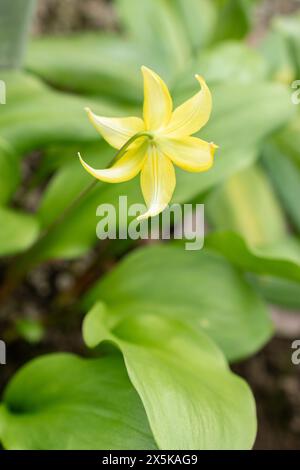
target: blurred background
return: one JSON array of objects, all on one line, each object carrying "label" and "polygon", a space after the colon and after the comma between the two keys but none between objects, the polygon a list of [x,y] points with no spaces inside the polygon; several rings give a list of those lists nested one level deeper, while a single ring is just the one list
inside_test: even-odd
[{"label": "blurred background", "polygon": [[[245,378],[254,392],[258,407],[259,429],[256,445],[256,449],[300,449],[300,378],[299,367],[295,367],[290,360],[292,339],[300,337],[300,315],[292,308],[288,310],[277,306],[271,309],[276,328],[276,335],[265,348],[253,357],[233,366],[233,369]],[[42,50],[38,47],[31,52],[32,44],[42,36],[60,36],[85,31],[122,32],[122,26],[116,13],[114,2],[107,0],[38,0],[30,30],[33,41],[29,43],[29,69],[33,70],[48,82],[52,83],[52,77],[47,64],[40,66],[37,59]],[[49,284],[54,285],[62,290],[72,284],[73,279],[68,261],[62,261],[35,272],[20,292],[22,311],[35,311],[34,317],[38,318],[45,305],[30,295],[37,290],[41,299],[49,297]],[[300,0],[267,0],[255,3],[254,20],[250,30],[247,34],[246,43],[252,47],[259,47],[268,34],[274,18],[280,15],[289,15],[300,10]],[[41,352],[58,349],[72,350],[82,352],[80,330],[70,321],[68,338],[64,334],[64,330],[52,328],[51,339],[41,344],[30,345],[18,342],[14,344],[15,369],[21,361],[20,357],[33,358]],[[24,178],[35,169],[39,156],[38,152],[31,152],[23,168]],[[28,211],[33,211],[36,207],[36,200],[41,190],[40,186],[21,202]],[[72,270],[76,273],[84,271],[85,267],[90,264],[93,253],[72,264]],[[57,89],[65,89],[64,79],[57,73],[54,85]],[[19,332],[26,337],[28,324],[19,324]],[[23,198],[24,192],[20,187],[15,198],[15,202]],[[15,304],[5,306],[7,317],[15,308]],[[29,334],[38,337],[41,332],[30,327]],[[281,77],[283,82],[290,83],[290,77],[283,74]],[[6,376],[2,376],[0,382],[5,383],[10,372],[5,371]],[[274,42],[274,56],[277,47]],[[43,298],[43,290],[47,292]]]},{"label": "blurred background", "polygon": [[[118,19],[111,0],[86,0],[83,2],[79,0],[39,0],[38,4],[33,27],[33,35],[68,33],[66,32],[96,29],[104,29],[110,31],[117,30],[119,27]],[[288,14],[296,11],[299,7],[299,0],[264,0],[256,7],[256,21],[254,34],[257,40],[264,33],[265,29],[272,17],[278,14]]]}]

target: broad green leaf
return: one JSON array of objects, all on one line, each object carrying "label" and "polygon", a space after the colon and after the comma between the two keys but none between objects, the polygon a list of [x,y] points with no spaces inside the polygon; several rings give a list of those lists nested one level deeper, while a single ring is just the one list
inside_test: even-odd
[{"label": "broad green leaf", "polygon": [[197,73],[202,75],[211,86],[220,83],[229,83],[233,81],[236,83],[251,83],[264,80],[267,75],[267,67],[264,59],[258,51],[239,41],[225,41],[206,50],[201,51],[191,63],[186,68],[184,72],[176,80],[174,84],[174,91],[175,95],[192,93],[195,88],[195,82],[194,75]]},{"label": "broad green leaf", "polygon": [[122,24],[129,35],[132,39],[142,46],[145,53],[157,58],[156,60],[164,70],[175,73],[185,67],[186,63],[190,56],[190,52],[189,43],[182,24],[172,4],[169,0],[116,0],[117,12]]},{"label": "broad green leaf", "polygon": [[300,212],[299,208],[300,194],[300,169],[289,156],[288,152],[281,152],[276,145],[269,145],[264,149],[263,162],[279,196],[291,220],[300,233]]},{"label": "broad green leaf", "polygon": [[219,230],[231,230],[241,234],[251,246],[268,246],[282,239],[286,234],[286,225],[284,215],[274,193],[271,185],[263,170],[257,166],[253,166],[234,175],[208,196],[206,203],[206,211],[209,218],[215,228]]},{"label": "broad green leaf", "polygon": [[[243,84],[236,82],[232,82],[229,84],[220,84],[212,88],[213,98],[213,113],[207,125],[197,135],[204,139],[213,141],[219,145],[221,150],[226,147],[233,148],[246,149],[251,148],[259,142],[269,134],[281,128],[295,113],[295,108],[290,99],[290,91],[284,86],[280,84],[274,84],[266,82],[261,82],[249,84]],[[221,157],[220,152],[216,154],[216,158]]]},{"label": "broad green leaf", "polygon": [[98,359],[83,359],[70,354],[52,354],[34,360],[21,369],[10,382],[3,395],[3,402],[0,406],[0,438],[5,448],[12,450],[50,450],[155,449],[155,445],[141,401],[129,381],[123,361],[119,355],[112,355]]},{"label": "broad green leaf", "polygon": [[1,228],[0,233],[0,256],[12,255],[25,250],[28,249],[37,238],[39,231],[39,225],[35,217],[24,213],[20,211],[17,211],[2,207],[0,207],[0,224]]},{"label": "broad green leaf", "polygon": [[205,250],[197,251],[185,251],[183,246],[178,247],[163,245],[137,250],[118,265],[115,269],[96,284],[86,296],[84,306],[89,308],[96,302],[102,300],[110,310],[118,315],[139,315],[141,310],[169,318],[187,322],[196,331],[205,331],[219,346],[230,360],[238,359],[246,356],[259,349],[269,337],[272,331],[270,320],[264,306],[240,274],[224,259]]},{"label": "broad green leaf", "polygon": [[148,62],[146,53],[131,41],[127,41],[124,37],[107,34],[86,33],[73,35],[66,37],[44,37],[33,41],[29,50],[27,65],[28,69],[37,74],[50,83],[66,90],[105,98],[109,97],[120,102],[139,102],[141,90],[140,67],[144,61]]},{"label": "broad green leaf", "polygon": [[121,313],[117,315],[107,309],[103,303],[97,303],[85,319],[83,330],[85,341],[91,348],[106,340],[116,344],[122,351],[130,379],[142,399],[154,437],[160,449],[190,450],[195,449],[248,449],[252,447],[256,431],[255,405],[250,391],[245,383],[239,378],[231,373],[222,354],[205,334],[180,320],[162,316],[149,306],[145,311],[140,305],[138,316],[128,312],[125,316]]},{"label": "broad green leaf", "polygon": [[[4,82],[6,86],[6,105],[14,105],[24,100],[34,99],[38,97],[39,95],[45,91],[46,87],[44,83],[29,74],[14,70],[1,70],[1,78]],[[7,108],[2,108],[0,116],[5,115],[5,109]]]},{"label": "broad green leaf", "polygon": [[242,236],[237,233],[225,231],[211,233],[206,239],[207,246],[217,251],[228,259],[232,263],[243,270],[262,274],[266,274],[295,281],[300,282],[300,240],[287,236],[276,242],[267,246],[258,247],[248,244]]},{"label": "broad green leaf", "polygon": [[104,115],[120,113],[120,109],[106,103],[96,102],[86,99],[51,90],[36,79],[22,73],[11,73],[7,72],[0,77],[7,83],[7,105],[3,107],[0,117],[0,137],[13,146],[18,152],[22,153],[54,143],[70,143],[92,141],[97,140],[97,134],[88,121],[84,110],[84,106],[91,106],[99,113]]},{"label": "broad green leaf", "polygon": [[300,311],[300,294],[299,283],[284,279],[267,276],[251,276],[251,281],[255,287],[268,302],[286,308],[291,309],[295,311]]},{"label": "broad green leaf", "polygon": [[84,111],[84,107],[87,103],[77,98],[70,98],[66,95],[50,92],[52,93],[43,94],[36,100],[22,101],[18,103],[7,106],[5,112],[0,115],[1,136],[14,145],[18,152],[23,154],[33,149],[40,148],[55,141],[56,142],[89,141],[94,138],[93,132],[86,121],[86,116]]},{"label": "broad green leaf", "polygon": [[238,149],[234,147],[230,148],[218,149],[212,169],[207,172],[199,174],[191,173],[180,170],[176,171],[177,186],[176,187],[173,198],[173,202],[182,203],[188,202],[196,198],[233,175],[237,172],[241,171],[255,163],[258,157],[258,151],[250,147]]},{"label": "broad green leaf", "polygon": [[235,264],[243,269],[300,281],[300,240],[291,237],[288,233],[284,215],[279,204],[268,179],[263,170],[258,167],[253,167],[231,177],[223,185],[208,196],[206,203],[206,213],[217,232],[210,235],[207,244],[217,250]]}]

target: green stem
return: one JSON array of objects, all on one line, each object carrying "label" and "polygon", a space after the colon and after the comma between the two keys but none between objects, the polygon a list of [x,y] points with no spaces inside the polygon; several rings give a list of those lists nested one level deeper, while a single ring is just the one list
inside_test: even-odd
[{"label": "green stem", "polygon": [[[79,194],[49,226],[45,230],[34,244],[29,250],[31,253],[31,250],[35,250],[37,245],[41,243],[58,225],[79,205],[81,201],[97,184],[98,180],[95,179],[84,188]],[[109,168],[124,155],[131,144],[136,140],[142,137],[147,137],[152,139],[152,134],[145,132],[140,132],[131,137],[121,148],[109,163],[108,168]]]},{"label": "green stem", "polygon": [[117,153],[113,159],[110,165],[110,166],[122,158],[131,144],[135,141],[139,139],[139,138],[146,137],[150,140],[154,139],[153,138],[153,135],[149,132],[143,131],[141,132],[140,132],[131,137],[121,148]]}]

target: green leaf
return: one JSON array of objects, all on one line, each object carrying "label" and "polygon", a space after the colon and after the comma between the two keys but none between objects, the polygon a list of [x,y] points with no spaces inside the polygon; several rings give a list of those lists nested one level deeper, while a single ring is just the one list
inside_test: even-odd
[{"label": "green leaf", "polygon": [[214,2],[218,8],[218,22],[216,26],[215,40],[219,41],[230,38],[237,39],[243,38],[250,30],[252,17],[251,12],[254,3],[253,0],[214,0]]},{"label": "green leaf", "polygon": [[276,135],[276,142],[281,152],[289,155],[294,161],[299,169],[300,167],[300,116],[299,107],[298,112],[295,117],[291,119],[287,126]]},{"label": "green leaf", "polygon": [[206,212],[217,232],[211,234],[207,240],[208,245],[218,251],[236,265],[246,270],[277,276],[300,281],[300,240],[289,236],[284,215],[265,173],[258,167],[253,167],[231,177],[224,185],[208,196],[206,203]]},{"label": "green leaf", "polygon": [[55,143],[91,142],[97,140],[97,134],[88,121],[83,107],[90,105],[100,114],[119,114],[121,110],[106,103],[97,102],[59,92],[54,92],[37,80],[25,74],[5,72],[0,76],[7,84],[7,105],[3,107],[0,117],[1,137],[11,145],[20,154]]},{"label": "green leaf", "polygon": [[295,65],[296,70],[296,74],[298,74],[300,70],[300,49],[299,45],[300,37],[300,13],[290,16],[286,16],[276,17],[273,22],[273,29],[284,37],[286,41]]},{"label": "green leaf", "polygon": [[300,233],[300,213],[299,209],[300,191],[300,169],[289,156],[288,152],[280,151],[276,145],[269,145],[264,149],[263,158],[263,162],[279,196],[291,220]]},{"label": "green leaf", "polygon": [[70,354],[53,354],[33,360],[19,371],[6,388],[0,408],[0,438],[6,449],[15,450],[74,450],[127,449],[155,449],[155,445],[141,401],[130,383],[122,360],[119,355],[113,355],[99,359],[83,359]]},{"label": "green leaf", "polygon": [[1,207],[0,210],[0,223],[1,227],[0,236],[0,256],[12,255],[25,250],[28,249],[37,238],[39,233],[39,225],[35,217],[19,211],[15,211],[10,209]]},{"label": "green leaf", "polygon": [[257,247],[250,245],[237,233],[225,231],[221,231],[210,234],[206,239],[207,246],[217,251],[228,259],[232,263],[243,270],[263,274],[267,274],[281,278],[285,278],[294,281],[300,282],[300,241],[291,237],[286,237],[269,246]]},{"label": "green leaf", "polygon": [[[212,140],[220,146],[220,150],[227,148],[247,149],[248,147],[252,148],[268,135],[279,129],[295,114],[295,108],[290,99],[290,92],[284,85],[265,82],[260,82],[249,84],[243,84],[236,82],[232,82],[229,84],[220,84],[212,88],[213,98],[213,110],[212,115],[207,125],[197,135],[207,140]],[[221,157],[220,151],[216,154],[216,158]]]},{"label": "green leaf", "polygon": [[175,94],[188,95],[195,91],[195,81],[194,74],[201,73],[210,86],[222,83],[228,85],[232,80],[236,83],[249,83],[253,84],[255,81],[260,82],[266,78],[267,74],[267,68],[264,60],[260,53],[256,50],[239,41],[225,41],[206,50],[201,51],[191,63],[187,65],[184,72],[177,78],[173,89]]},{"label": "green leaf", "polygon": [[190,55],[190,47],[181,23],[170,3],[165,0],[154,0],[150,2],[146,0],[119,0],[117,4],[121,23],[125,28],[124,34],[92,33],[74,34],[68,37],[47,37],[35,39],[31,44],[28,55],[27,68],[40,76],[50,83],[62,87],[67,90],[130,103],[139,101],[139,94],[142,89],[139,70],[142,65],[147,65],[162,73],[172,77],[176,71],[184,67]]},{"label": "green leaf", "polygon": [[27,65],[28,69],[52,84],[69,91],[94,96],[112,99],[119,102],[140,102],[140,95],[142,91],[140,75],[140,66],[147,60],[146,51],[141,51],[139,46],[121,36],[106,34],[85,33],[73,35],[66,37],[45,37],[33,40],[29,51]]},{"label": "green leaf", "polygon": [[259,349],[270,336],[272,328],[269,318],[264,306],[240,274],[224,259],[205,250],[197,251],[185,251],[183,247],[175,247],[171,245],[161,245],[137,250],[120,263],[116,268],[97,283],[86,296],[84,306],[89,309],[95,302],[100,300],[106,303],[110,311],[123,315],[134,314],[139,315],[140,311],[154,313],[164,317],[187,322],[197,331],[205,331],[218,345],[231,361],[248,355]]},{"label": "green leaf", "polygon": [[209,171],[199,174],[191,173],[176,169],[176,179],[177,183],[173,198],[173,203],[183,203],[191,201],[225,180],[234,174],[252,165],[258,159],[258,151],[250,147],[241,149],[235,148],[225,148],[217,149],[217,155],[216,155],[213,167]]},{"label": "green leaf", "polygon": [[287,233],[286,225],[284,215],[274,193],[271,185],[264,171],[259,166],[253,166],[234,175],[209,195],[206,201],[206,208],[207,214],[214,227],[219,230],[231,230],[240,233],[247,241],[249,245],[258,246],[268,246],[282,239]]},{"label": "green leaf", "polygon": [[212,38],[215,30],[217,18],[217,11],[214,3],[210,0],[172,0],[172,6],[174,5],[181,20],[185,28],[186,33],[193,49],[195,51],[208,45]]},{"label": "green leaf", "polygon": [[149,2],[148,0],[116,0],[117,11],[121,22],[132,39],[142,46],[144,51],[156,57],[156,59],[164,69],[174,73],[184,68],[186,63],[190,56],[190,52],[189,43],[182,24],[169,0],[153,0]]},{"label": "green leaf", "polygon": [[130,379],[142,399],[154,437],[160,449],[250,449],[255,438],[256,428],[255,407],[252,395],[246,384],[239,378],[231,373],[222,355],[206,335],[181,321],[161,316],[151,308],[144,311],[141,305],[139,315],[133,315],[128,312],[126,316],[112,314],[103,303],[97,303],[84,320],[84,339],[91,348],[103,341],[107,340],[117,345],[122,351]]},{"label": "green leaf", "polygon": [[300,294],[299,283],[284,279],[267,276],[251,276],[251,281],[255,287],[266,300],[267,301],[272,304],[278,305],[284,308],[291,309],[295,311],[300,311]]},{"label": "green leaf", "polygon": [[259,45],[259,49],[266,60],[270,76],[280,82],[290,85],[296,77],[296,70],[291,51],[289,45],[283,36],[276,31],[275,31],[273,27],[268,31],[264,39]]}]

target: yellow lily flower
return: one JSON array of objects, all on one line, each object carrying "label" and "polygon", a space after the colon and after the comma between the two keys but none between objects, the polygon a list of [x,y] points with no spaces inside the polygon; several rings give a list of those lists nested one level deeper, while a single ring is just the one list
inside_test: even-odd
[{"label": "yellow lily flower", "polygon": [[212,97],[204,79],[200,75],[195,75],[201,87],[200,91],[173,111],[173,103],[167,86],[159,76],[147,67],[143,66],[142,70],[144,81],[144,96],[143,117],[109,118],[95,115],[91,110],[87,109],[89,119],[105,140],[112,146],[119,150],[117,155],[118,159],[109,169],[95,169],[90,166],[79,156],[82,165],[94,177],[105,182],[116,183],[128,181],[141,172],[141,188],[148,210],[137,218],[140,220],[157,215],[165,209],[171,200],[176,184],[174,164],[183,169],[192,172],[201,172],[209,170],[212,166],[216,145],[191,136],[204,126],[210,117],[212,106]]}]

